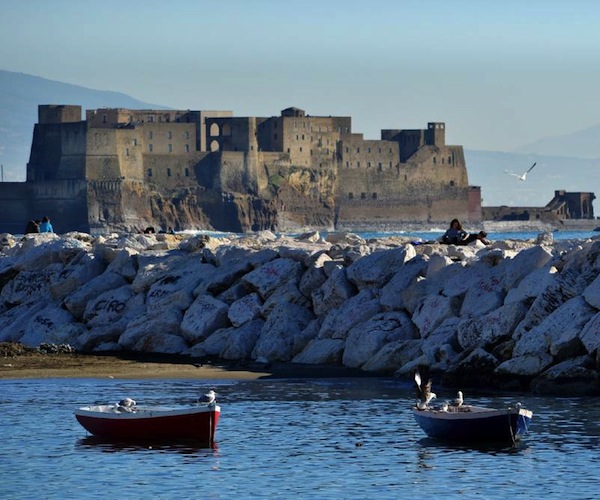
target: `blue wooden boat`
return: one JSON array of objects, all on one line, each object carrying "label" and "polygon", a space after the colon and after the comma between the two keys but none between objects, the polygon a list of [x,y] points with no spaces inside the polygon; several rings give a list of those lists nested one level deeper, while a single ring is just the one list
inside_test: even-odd
[{"label": "blue wooden boat", "polygon": [[497,442],[516,443],[527,432],[533,415],[532,411],[521,408],[520,404],[503,409],[494,409],[469,405],[451,406],[446,404],[439,407],[427,407],[420,409],[418,405],[413,408],[413,413],[416,421],[427,435],[432,438],[458,442]]}]

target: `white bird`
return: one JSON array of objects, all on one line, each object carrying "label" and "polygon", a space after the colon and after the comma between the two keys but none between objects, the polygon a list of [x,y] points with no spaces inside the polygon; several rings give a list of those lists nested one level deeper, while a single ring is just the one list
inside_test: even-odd
[{"label": "white bird", "polygon": [[216,400],[216,394],[214,390],[210,390],[208,393],[199,398],[198,402],[204,403],[209,405],[215,402]]},{"label": "white bird", "polygon": [[423,386],[420,374],[417,370],[414,377],[421,396],[421,397],[416,406],[420,409],[426,409],[431,401],[437,397],[437,395],[431,391],[432,383],[431,379]]},{"label": "white bird", "polygon": [[509,174],[509,175],[517,177],[519,180],[524,181],[526,180],[527,176],[528,173],[536,166],[537,162],[534,162],[533,164],[527,171],[520,175],[509,171],[505,169],[505,173]]},{"label": "white bird", "polygon": [[464,402],[463,395],[462,391],[458,391],[457,396],[457,398],[453,400],[450,404],[457,407],[461,406],[463,403]]},{"label": "white bird", "polygon": [[119,402],[119,406],[130,408],[136,406],[136,401],[128,397],[126,398],[125,398]]}]

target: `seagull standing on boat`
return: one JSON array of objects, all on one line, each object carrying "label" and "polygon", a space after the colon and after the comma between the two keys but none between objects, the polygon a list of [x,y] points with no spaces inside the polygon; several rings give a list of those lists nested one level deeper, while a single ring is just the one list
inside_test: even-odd
[{"label": "seagull standing on boat", "polygon": [[127,413],[135,412],[136,401],[131,398],[127,397],[118,402],[116,406],[116,411],[119,412],[129,412]]},{"label": "seagull standing on boat", "polygon": [[119,406],[130,408],[136,406],[136,401],[131,398],[127,397],[125,398],[119,402]]},{"label": "seagull standing on boat", "polygon": [[458,391],[457,396],[457,398],[453,400],[450,404],[452,405],[450,406],[458,407],[462,406],[463,402],[464,402],[463,395],[462,391]]},{"label": "seagull standing on boat", "polygon": [[524,181],[526,180],[527,176],[528,173],[536,166],[537,162],[534,162],[533,164],[527,171],[520,175],[509,171],[505,169],[505,173],[509,174],[509,175],[517,177],[519,180]]},{"label": "seagull standing on boat", "polygon": [[431,379],[423,386],[420,374],[418,371],[415,374],[414,378],[420,393],[420,399],[417,403],[417,407],[422,410],[427,409],[430,402],[438,396],[431,391],[432,383]]},{"label": "seagull standing on boat", "polygon": [[216,394],[214,390],[210,390],[209,392],[202,396],[199,400],[199,402],[204,403],[208,405],[215,403],[216,399]]}]

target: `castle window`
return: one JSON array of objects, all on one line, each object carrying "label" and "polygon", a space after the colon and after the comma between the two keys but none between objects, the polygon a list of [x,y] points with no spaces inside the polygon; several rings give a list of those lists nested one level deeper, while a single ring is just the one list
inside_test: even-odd
[{"label": "castle window", "polygon": [[302,152],[303,150],[302,146],[301,148],[300,146],[299,151]]},{"label": "castle window", "polygon": [[368,168],[371,168],[371,162],[368,162],[367,165]]},{"label": "castle window", "polygon": [[152,115],[148,116],[148,122],[152,123],[153,121],[154,123],[154,116],[150,116]]},{"label": "castle window", "polygon": [[129,156],[129,148],[126,148],[125,153],[126,156]]},{"label": "castle window", "polygon": [[153,139],[153,131],[149,131],[148,133],[148,137],[149,139]]},{"label": "castle window", "polygon": [[152,177],[153,173],[152,175],[152,169],[150,168],[148,168],[147,173],[148,177]]},{"label": "castle window", "polygon": [[433,163],[435,166],[436,162],[436,157],[433,157]]},{"label": "castle window", "polygon": [[357,161],[357,167],[360,168],[360,161]]},{"label": "castle window", "polygon": [[189,177],[190,176],[190,172],[189,168],[185,168],[185,177]]},{"label": "castle window", "polygon": [[448,156],[448,164],[451,164],[452,162],[452,157],[450,156]]},{"label": "castle window", "polygon": [[349,199],[353,199],[354,197],[353,193],[349,193],[348,196]]},{"label": "castle window", "polygon": [[189,144],[185,144],[185,152],[188,153],[190,152],[190,148]]},{"label": "castle window", "polygon": [[276,132],[274,135],[274,140],[277,140],[278,139],[278,135]]},{"label": "castle window", "polygon": [[187,141],[190,137],[190,133],[191,132],[187,131],[185,133],[185,138]]},{"label": "castle window", "polygon": [[381,153],[381,148],[378,148],[378,152]]},{"label": "castle window", "polygon": [[305,140],[305,136],[306,135],[302,134],[302,140]]},{"label": "castle window", "polygon": [[148,146],[149,148],[149,152],[153,152],[153,145],[151,142]]},{"label": "castle window", "polygon": [[349,147],[344,148],[346,149],[346,153],[349,153]]},{"label": "castle window", "polygon": [[371,153],[371,149],[372,148],[368,147],[368,153]]},{"label": "castle window", "polygon": [[392,168],[392,163],[390,160],[389,164],[389,168]]},{"label": "castle window", "polygon": [[289,155],[290,151],[290,148],[287,148],[287,152]]},{"label": "castle window", "polygon": [[382,171],[383,167],[381,162],[379,162],[378,165],[378,170],[381,171]]},{"label": "castle window", "polygon": [[167,168],[167,173],[168,177],[171,177],[172,175],[171,168]]},{"label": "castle window", "polygon": [[172,144],[168,144],[168,152],[172,152],[173,151],[173,147]]},{"label": "castle window", "polygon": [[167,137],[168,139],[172,139],[172,132],[170,131],[167,132]]},{"label": "castle window", "polygon": [[377,193],[372,193],[372,199],[377,199]]},{"label": "castle window", "polygon": [[107,116],[105,113],[103,116],[103,123],[107,123]]},{"label": "castle window", "polygon": [[276,129],[277,129],[278,124],[276,120],[273,125],[273,128]]},{"label": "castle window", "polygon": [[299,140],[299,136],[300,135],[296,134],[296,140]]},{"label": "castle window", "polygon": [[389,153],[392,153],[392,148],[390,148],[389,151]]},{"label": "castle window", "polygon": [[441,160],[442,166],[444,163],[444,157],[442,157]]},{"label": "castle window", "polygon": [[454,186],[455,184],[455,183],[452,179],[450,182],[450,186]]},{"label": "castle window", "polygon": [[357,146],[356,153],[360,153],[360,148],[358,147]]},{"label": "castle window", "polygon": [[350,164],[347,160],[346,162],[346,167],[349,168],[350,166]]},{"label": "castle window", "polygon": [[362,192],[361,195],[361,199],[366,199],[366,193]]},{"label": "castle window", "polygon": [[137,146],[137,139],[135,138],[133,139],[132,140],[132,144],[133,146]]}]

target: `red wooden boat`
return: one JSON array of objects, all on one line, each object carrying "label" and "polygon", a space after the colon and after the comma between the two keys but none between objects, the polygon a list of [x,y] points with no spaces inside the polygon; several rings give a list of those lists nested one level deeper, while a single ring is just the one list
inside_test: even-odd
[{"label": "red wooden boat", "polygon": [[147,441],[154,440],[193,440],[210,445],[214,444],[215,433],[220,414],[220,407],[215,404],[190,406],[186,407],[141,407],[133,406],[126,408],[119,404],[113,405],[95,405],[78,408],[75,412],[76,419],[88,432],[96,436],[119,440],[142,440]]}]

